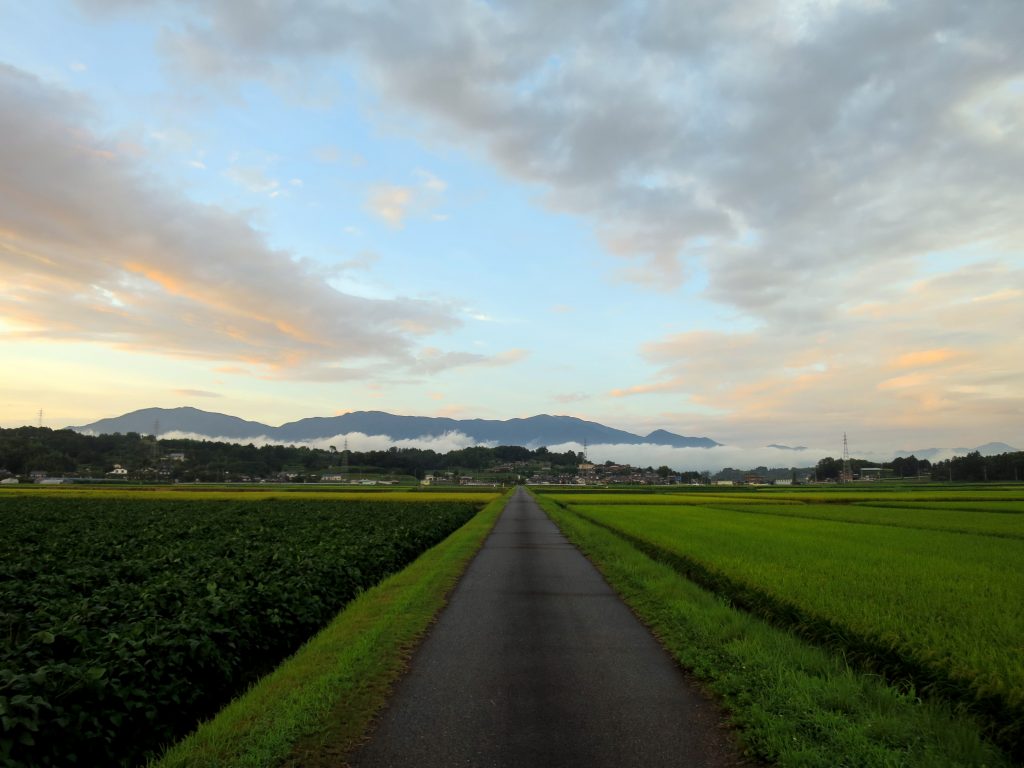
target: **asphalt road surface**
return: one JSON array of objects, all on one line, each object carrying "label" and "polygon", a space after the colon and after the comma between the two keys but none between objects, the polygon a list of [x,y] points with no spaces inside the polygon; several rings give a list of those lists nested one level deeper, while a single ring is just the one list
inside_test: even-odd
[{"label": "asphalt road surface", "polygon": [[562,534],[524,490],[518,488],[431,631],[413,657],[408,674],[400,682],[368,741],[348,758],[355,767],[548,766],[646,766],[689,766],[705,768],[737,765],[736,751],[721,727],[719,711],[694,689],[668,655],[607,585],[598,572]]}]

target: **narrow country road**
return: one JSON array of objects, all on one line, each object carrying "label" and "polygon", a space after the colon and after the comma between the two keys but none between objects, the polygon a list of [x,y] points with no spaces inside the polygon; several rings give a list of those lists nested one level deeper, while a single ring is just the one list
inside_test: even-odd
[{"label": "narrow country road", "polygon": [[719,726],[719,712],[693,689],[663,649],[606,584],[598,572],[561,533],[523,489],[518,489],[421,647],[367,743],[348,758],[358,768],[485,766],[586,766],[590,768],[637,766],[677,766],[709,768],[737,764],[735,749]]}]

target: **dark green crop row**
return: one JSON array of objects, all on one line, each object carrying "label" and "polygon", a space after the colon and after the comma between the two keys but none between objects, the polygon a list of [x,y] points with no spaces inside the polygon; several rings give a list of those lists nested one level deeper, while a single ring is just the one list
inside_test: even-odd
[{"label": "dark green crop row", "polygon": [[358,592],[399,569],[471,518],[482,505],[470,502],[311,501],[307,500],[231,501],[0,497],[0,758],[0,766],[137,765],[195,726],[294,650],[333,617]]}]

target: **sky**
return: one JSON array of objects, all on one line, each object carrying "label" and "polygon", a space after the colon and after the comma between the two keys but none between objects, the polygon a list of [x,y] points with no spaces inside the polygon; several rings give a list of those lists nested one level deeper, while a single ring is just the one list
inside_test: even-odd
[{"label": "sky", "polygon": [[845,432],[854,455],[1001,441],[1024,447],[1024,12],[1020,0],[764,0],[657,2],[438,0],[434,3],[236,0],[0,0],[0,426],[81,424],[144,407],[192,406],[271,424],[356,410],[501,419],[545,413],[573,415],[642,434],[660,428],[753,450],[772,443],[812,446],[839,456]]}]

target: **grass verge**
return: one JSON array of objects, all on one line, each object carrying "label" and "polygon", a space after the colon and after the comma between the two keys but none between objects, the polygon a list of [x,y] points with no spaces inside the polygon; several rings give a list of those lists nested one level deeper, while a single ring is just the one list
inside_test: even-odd
[{"label": "grass verge", "polygon": [[899,766],[936,768],[958,766],[1009,767],[1012,763],[1002,751],[982,738],[979,724],[942,702],[920,700],[912,690],[897,690],[878,677],[856,673],[842,659],[736,609],[686,579],[668,566],[651,559],[625,540],[565,509],[553,500],[538,496],[539,503],[570,539],[594,562],[604,576],[682,666],[696,675],[728,708],[748,755],[783,766],[835,768],[842,765],[867,768]]},{"label": "grass verge", "polygon": [[386,700],[390,688],[400,675],[411,651],[445,603],[449,593],[489,533],[508,498],[504,496],[493,501],[457,531],[414,561],[411,565],[358,596],[333,621],[287,661],[153,763],[150,768],[274,768],[285,765],[337,765],[340,758],[354,747]]}]

